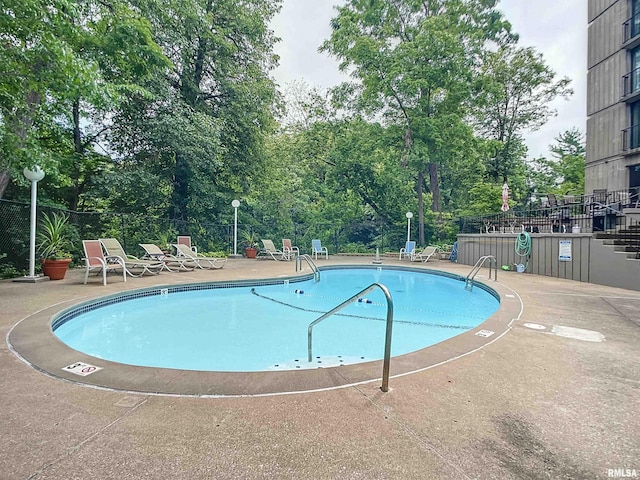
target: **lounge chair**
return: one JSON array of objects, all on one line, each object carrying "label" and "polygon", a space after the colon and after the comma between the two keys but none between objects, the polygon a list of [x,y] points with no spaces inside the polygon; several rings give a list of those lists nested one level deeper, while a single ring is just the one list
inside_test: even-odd
[{"label": "lounge chair", "polygon": [[115,271],[118,269],[122,269],[123,281],[126,282],[126,273],[124,260],[118,256],[104,256],[101,244],[99,240],[83,240],[85,268],[85,273],[84,284],[87,284],[89,273],[92,271],[102,272],[103,281],[103,285],[107,285],[107,271]]},{"label": "lounge chair", "polygon": [[194,263],[195,267],[202,269],[222,269],[226,263],[227,259],[225,258],[208,257],[195,254],[187,245],[181,244],[175,244],[173,245],[176,250],[176,257],[184,257]]},{"label": "lounge chair", "polygon": [[430,258],[437,254],[440,248],[436,246],[427,246],[422,252],[416,253],[411,257],[411,261],[417,261],[428,262]]},{"label": "lounge chair", "polygon": [[322,247],[320,239],[313,239],[312,242],[312,254],[315,258],[317,261],[317,257],[319,253],[320,255],[324,254],[326,259],[328,259],[328,251],[326,247]]},{"label": "lounge chair", "polygon": [[[116,238],[104,238],[99,240],[108,256],[116,256],[122,258],[124,262],[124,267],[128,275],[135,277],[139,277],[147,273],[154,274],[158,274],[165,266],[163,262],[156,260],[151,260],[141,259],[131,255],[127,255],[120,243]],[[139,273],[134,272],[139,270]]]},{"label": "lounge chair", "polygon": [[177,236],[177,243],[180,244],[188,246],[197,256],[197,247],[193,246],[191,241],[191,237],[189,236],[179,236],[181,235]]},{"label": "lounge chair", "polygon": [[400,261],[403,257],[407,257],[411,258],[415,251],[416,242],[414,241],[407,241],[405,245],[405,247],[401,248],[399,254],[399,259]]},{"label": "lounge chair", "polygon": [[185,257],[178,257],[174,255],[164,253],[156,244],[138,244],[146,251],[144,259],[155,260],[160,261],[164,263],[164,268],[169,271],[175,271],[172,269],[176,269],[179,271],[192,271],[196,266],[195,262]]},{"label": "lounge chair", "polygon": [[285,255],[288,259],[295,258],[295,257],[300,255],[299,248],[296,246],[292,246],[291,240],[289,239],[282,239],[283,246],[282,250]]},{"label": "lounge chair", "polygon": [[274,244],[272,240],[264,240],[263,238],[262,242],[264,247],[258,254],[258,258],[271,258],[274,260],[288,260],[291,258],[282,251],[277,249]]}]

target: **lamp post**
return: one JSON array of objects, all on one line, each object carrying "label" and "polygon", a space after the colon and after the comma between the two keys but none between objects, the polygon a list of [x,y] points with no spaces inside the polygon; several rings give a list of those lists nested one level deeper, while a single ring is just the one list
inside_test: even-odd
[{"label": "lamp post", "polygon": [[234,252],[233,256],[238,258],[237,249],[237,220],[238,208],[240,205],[240,201],[236,199],[235,198],[232,202],[232,206],[234,209]]},{"label": "lamp post", "polygon": [[405,216],[406,216],[407,220],[407,242],[411,241],[410,240],[410,228],[411,218],[413,217],[413,213],[411,212],[407,212]]},{"label": "lamp post", "polygon": [[29,275],[16,280],[16,281],[31,282],[47,279],[48,277],[35,276],[35,250],[36,228],[36,210],[37,188],[37,182],[43,179],[45,175],[44,171],[38,166],[34,166],[35,167],[23,169],[23,173],[28,180],[31,181],[31,199],[30,222],[30,254]]}]

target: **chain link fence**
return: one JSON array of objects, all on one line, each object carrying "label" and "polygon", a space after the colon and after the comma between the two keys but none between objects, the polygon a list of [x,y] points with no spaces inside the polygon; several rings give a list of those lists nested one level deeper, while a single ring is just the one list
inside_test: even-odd
[{"label": "chain link fence", "polygon": [[[48,206],[37,205],[37,219],[38,225],[43,214],[63,214],[69,217],[67,234],[73,246],[71,250],[75,264],[79,264],[83,256],[82,239],[117,238],[129,254],[138,256],[145,253],[138,243],[154,243],[165,249],[176,242],[178,235],[190,235],[199,252],[220,252],[231,255],[234,249],[234,225],[164,219],[142,214],[71,211]],[[390,251],[399,251],[406,239],[406,229],[401,226],[389,226],[370,221],[337,225],[333,223],[295,224],[289,227],[277,227],[269,225],[238,224],[238,254],[243,252],[240,232],[246,230],[256,232],[260,238],[272,239],[278,246],[283,238],[290,238],[302,253],[310,253],[312,239],[319,238],[331,254],[344,253],[363,253],[374,254],[377,247],[381,252]],[[29,259],[30,204],[0,199],[0,278],[9,278],[24,274],[28,271]]]}]

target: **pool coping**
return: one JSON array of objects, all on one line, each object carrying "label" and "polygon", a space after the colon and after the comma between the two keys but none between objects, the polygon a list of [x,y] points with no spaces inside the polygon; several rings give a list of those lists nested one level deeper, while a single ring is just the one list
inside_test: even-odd
[{"label": "pool coping", "polygon": [[[116,297],[138,292],[165,289],[175,289],[176,285],[158,285],[150,288],[126,290],[112,295],[97,295],[85,298],[80,302],[76,299],[50,306],[22,319],[11,328],[7,335],[7,342],[12,352],[33,368],[51,377],[94,388],[155,395],[211,397],[277,395],[310,392],[348,387],[359,384],[382,381],[382,360],[357,364],[314,369],[250,372],[223,372],[197,371],[135,366],[100,359],[75,350],[62,343],[53,333],[51,326],[55,317],[68,310],[102,298]],[[492,343],[508,332],[513,321],[518,319],[522,312],[522,302],[519,296],[505,285],[492,282],[476,282],[476,286],[494,291],[500,298],[499,309],[483,323],[466,332],[415,352],[393,357],[390,364],[390,379],[432,368],[477,351]],[[439,270],[391,265],[382,268],[413,270],[458,279],[464,283],[464,277]],[[80,376],[63,368],[78,362],[101,368],[88,376]],[[252,284],[289,281],[301,281],[309,277],[309,273],[287,277],[267,278],[248,281]],[[335,268],[380,268],[356,264],[321,267],[320,271]],[[191,285],[220,283],[245,284],[245,280],[219,282],[197,282]],[[488,337],[484,332],[492,332]]]}]

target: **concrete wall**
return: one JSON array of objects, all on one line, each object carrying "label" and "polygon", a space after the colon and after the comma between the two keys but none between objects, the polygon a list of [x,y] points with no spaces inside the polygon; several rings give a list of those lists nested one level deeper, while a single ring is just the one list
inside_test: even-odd
[{"label": "concrete wall", "polygon": [[[602,240],[594,240],[590,234],[531,234],[531,251],[526,272],[535,274],[636,290],[640,290],[640,260],[628,260],[625,254],[615,252],[611,246],[603,245]],[[480,257],[486,255],[492,255],[496,258],[499,269],[502,265],[526,264],[528,259],[517,256],[515,250],[516,234],[461,234],[457,236],[458,244],[458,263],[473,266]],[[571,240],[571,261],[559,261],[560,240]]]},{"label": "concrete wall", "polygon": [[592,239],[590,267],[591,271],[590,282],[593,283],[631,289],[640,291],[640,260],[636,260],[628,259],[625,253],[614,252],[612,246],[604,245],[602,240]]},{"label": "concrete wall", "polygon": [[619,2],[621,0],[588,0],[588,22],[591,23],[595,18],[599,16],[613,5]]}]

